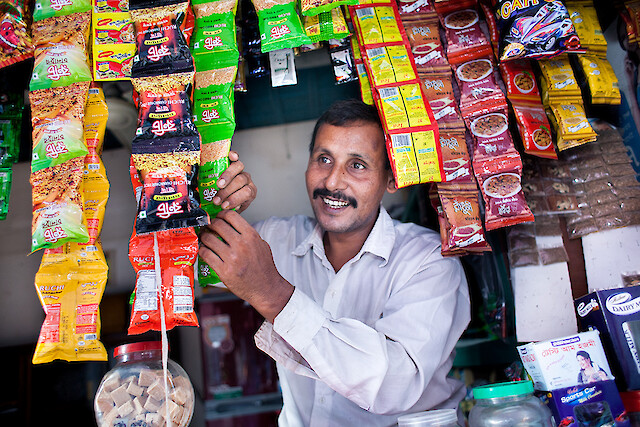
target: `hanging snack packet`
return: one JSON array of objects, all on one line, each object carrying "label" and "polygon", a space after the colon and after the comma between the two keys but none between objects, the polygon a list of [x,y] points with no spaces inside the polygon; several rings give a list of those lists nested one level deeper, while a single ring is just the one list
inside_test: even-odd
[{"label": "hanging snack packet", "polygon": [[344,16],[342,12],[341,8],[335,8],[330,11],[321,13],[317,15],[304,17],[304,25],[305,31],[312,43],[316,43],[320,41],[327,41],[333,39],[343,39],[350,35]]},{"label": "hanging snack packet", "polygon": [[523,144],[526,153],[544,158],[557,159],[553,143],[551,128],[544,109],[541,104],[537,106],[531,105],[520,105],[514,104],[513,108],[518,124],[518,128]]},{"label": "hanging snack packet", "polygon": [[451,73],[446,74],[426,74],[420,76],[424,89],[425,96],[427,99],[440,128],[455,129],[464,129],[464,123],[459,113],[452,84]]},{"label": "hanging snack packet", "polygon": [[313,16],[317,15],[321,13],[330,12],[334,10],[339,9],[341,5],[353,5],[358,4],[358,0],[301,0],[301,11],[302,15],[307,16]]},{"label": "hanging snack packet", "polygon": [[460,249],[491,250],[486,241],[482,224],[478,199],[478,190],[475,182],[467,183],[443,183],[437,184],[437,189],[444,213],[449,225],[447,235],[449,249]]},{"label": "hanging snack packet", "polygon": [[440,147],[437,142],[438,132],[433,130],[413,131],[386,135],[387,150],[394,174],[395,181],[398,188],[428,182],[439,182],[443,180],[443,175],[441,163],[442,159],[440,152]]},{"label": "hanging snack packet", "polygon": [[507,93],[507,97],[511,102],[520,104],[525,103],[530,103],[535,105],[540,104],[540,95],[533,70],[531,64],[528,60],[515,60],[500,63],[499,68],[504,82],[505,82]]},{"label": "hanging snack packet", "polygon": [[311,42],[305,32],[296,8],[296,2],[289,0],[252,0],[258,16],[261,42],[261,50],[263,54],[274,50],[297,47]]},{"label": "hanging snack packet", "polygon": [[597,135],[593,130],[587,118],[584,110],[582,106],[577,104],[557,104],[550,107],[552,114],[548,116],[556,129],[557,139],[556,143],[559,151],[562,151],[597,140]]},{"label": "hanging snack packet", "polygon": [[159,75],[171,73],[180,73],[193,71],[194,67],[192,58],[184,32],[185,26],[185,20],[189,6],[188,2],[177,3],[171,0],[165,0],[150,2],[143,0],[131,0],[130,5],[130,14],[135,27],[137,52],[134,57],[131,72],[133,78]]},{"label": "hanging snack packet", "polygon": [[12,179],[12,170],[2,168],[0,171],[0,220],[6,219],[8,212]]},{"label": "hanging snack packet", "polygon": [[0,22],[2,22],[2,36],[0,39],[0,69],[33,57],[33,53],[34,47],[28,31],[27,24],[23,17],[24,11],[24,1],[17,1],[15,5],[8,2],[3,3],[5,8],[3,12],[0,12]]},{"label": "hanging snack packet", "polygon": [[18,162],[20,146],[22,118],[21,117],[12,117],[5,119],[0,119],[0,168],[11,168],[14,163]]},{"label": "hanging snack packet", "polygon": [[91,11],[91,0],[67,0],[63,1],[41,0],[35,0],[33,12],[33,20],[38,21],[53,17],[57,17],[80,12],[87,12]]},{"label": "hanging snack packet", "polygon": [[410,57],[410,49],[408,44],[399,44],[387,45],[379,47],[366,48],[362,50],[363,60],[368,61],[371,74],[371,83],[375,86],[382,86],[394,83],[399,83],[408,82],[417,79],[417,75]]},{"label": "hanging snack packet", "polygon": [[197,71],[201,71],[238,65],[239,53],[236,36],[236,29],[235,16],[237,5],[237,0],[216,0],[212,1],[196,0],[193,5],[197,24],[192,39],[192,51]]},{"label": "hanging snack packet", "polygon": [[430,19],[432,20],[403,22],[404,28],[412,50],[415,64],[419,72],[450,72],[450,67],[446,58],[440,37],[438,19]]},{"label": "hanging snack packet", "polygon": [[353,61],[350,46],[337,49],[330,51],[331,58],[336,84],[344,84],[358,79],[357,71]]},{"label": "hanging snack packet", "polygon": [[195,78],[195,86],[193,107],[194,113],[194,122],[204,143],[227,139],[231,139],[235,130],[234,95],[234,86],[237,69],[237,65],[224,68],[197,72]]},{"label": "hanging snack packet", "polygon": [[93,12],[97,14],[99,13],[118,12],[129,12],[129,0],[93,0]]},{"label": "hanging snack packet", "polygon": [[582,48],[586,49],[588,55],[595,56],[606,59],[607,44],[602,31],[595,8],[592,3],[572,1],[573,2],[565,2],[576,32],[580,39],[580,43]]},{"label": "hanging snack packet", "polygon": [[357,38],[355,35],[350,38],[350,43],[353,54],[360,89],[361,97],[364,103],[370,105],[374,104],[370,81],[368,77],[367,70],[362,58]]},{"label": "hanging snack packet", "polygon": [[474,59],[491,56],[493,53],[490,42],[482,30],[479,24],[479,15],[475,9],[464,9],[455,11],[444,15],[440,15],[442,25],[445,29],[447,42],[447,58],[450,64],[454,65]]},{"label": "hanging snack packet", "polygon": [[498,57],[499,47],[499,30],[497,20],[495,14],[494,14],[492,5],[486,1],[481,1],[479,5],[482,10],[487,28],[488,29],[489,37],[495,56]]},{"label": "hanging snack packet", "polygon": [[433,18],[437,19],[437,15],[434,6],[433,0],[399,0],[398,3],[399,14],[403,22],[413,21]]},{"label": "hanging snack packet", "polygon": [[582,73],[588,85],[591,103],[596,104],[619,105],[621,102],[618,80],[611,65],[607,60],[592,56],[586,56],[580,55],[578,58],[582,71]]},{"label": "hanging snack packet", "polygon": [[542,101],[545,106],[556,103],[571,103],[582,104],[582,97],[581,92],[574,75],[568,56],[556,58],[550,60],[542,60],[538,62],[541,72],[540,81],[542,93]]},{"label": "hanging snack packet", "polygon": [[484,159],[509,154],[517,153],[509,129],[506,108],[502,110],[497,110],[487,114],[469,117],[465,117],[470,131],[475,141],[474,148],[474,162],[478,159]]},{"label": "hanging snack packet", "polygon": [[175,151],[190,151],[199,149],[199,136],[192,119],[190,100],[190,94],[194,73],[189,72],[159,76],[133,78],[132,83],[137,95],[136,104],[138,108],[138,126],[132,144],[132,151],[137,154],[145,152],[165,153]]},{"label": "hanging snack packet", "polygon": [[534,221],[534,217],[529,208],[525,199],[521,184],[522,163],[517,152],[500,156],[482,159],[474,159],[473,165],[475,174],[482,192],[485,204],[485,227],[488,231],[521,223]]},{"label": "hanging snack packet", "polygon": [[29,87],[30,91],[55,87],[68,86],[73,83],[91,81],[92,77],[86,52],[91,17],[89,12],[50,18],[34,23],[33,30],[33,40],[36,45],[34,69]]},{"label": "hanging snack packet", "polygon": [[[139,334],[152,330],[160,331],[162,315],[160,301],[161,297],[167,331],[177,326],[198,326],[198,322],[194,309],[194,295],[193,291],[194,275],[194,266],[198,249],[198,239],[192,227],[157,232],[152,235],[132,235],[129,246],[129,258],[137,276],[128,335]],[[159,265],[155,264],[154,249],[154,237],[157,237],[159,257]],[[160,270],[161,284],[156,282],[156,269]]]},{"label": "hanging snack packet", "polygon": [[373,45],[383,43],[404,42],[403,36],[404,30],[398,24],[400,20],[395,8],[392,6],[378,6],[376,7],[364,7],[356,8],[354,13],[351,14],[354,19],[353,22],[358,34],[358,41],[360,45]]},{"label": "hanging snack packet", "polygon": [[46,316],[40,332],[33,359],[34,364],[47,363],[55,360],[78,361],[107,361],[107,355],[103,344],[99,341],[101,324],[99,306],[106,284],[108,267],[99,243],[93,246],[82,246],[71,243],[53,250],[45,250],[40,267],[35,277],[35,286]]},{"label": "hanging snack packet", "polygon": [[383,124],[388,131],[432,125],[436,123],[431,110],[426,102],[419,83],[411,83],[407,84],[402,84],[394,87],[376,88],[376,94]]},{"label": "hanging snack packet", "polygon": [[443,162],[443,169],[445,176],[444,182],[476,182],[472,174],[470,157],[468,151],[464,130],[460,131],[447,131],[440,128],[439,139],[439,144],[441,149]]},{"label": "hanging snack packet", "polygon": [[463,116],[468,117],[469,115],[479,111],[492,111],[498,109],[506,108],[506,99],[501,89],[498,85],[494,73],[495,69],[491,59],[482,58],[469,61],[460,64],[455,67],[455,74],[460,92],[460,109]]},{"label": "hanging snack packet", "polygon": [[581,46],[569,14],[563,3],[559,0],[540,2],[526,2],[517,6],[510,0],[499,0],[497,6],[496,13],[500,30],[500,61],[522,58],[537,58],[553,56],[566,51],[579,51]]}]

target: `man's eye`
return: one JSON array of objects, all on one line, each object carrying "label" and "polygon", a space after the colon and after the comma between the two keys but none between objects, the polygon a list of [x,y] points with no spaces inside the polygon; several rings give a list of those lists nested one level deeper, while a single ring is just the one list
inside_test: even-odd
[{"label": "man's eye", "polygon": [[324,156],[320,156],[319,158],[319,162],[324,163],[330,163],[330,159],[328,157]]},{"label": "man's eye", "polygon": [[364,164],[357,162],[356,161],[353,165],[354,168],[360,170],[364,169],[366,168]]}]

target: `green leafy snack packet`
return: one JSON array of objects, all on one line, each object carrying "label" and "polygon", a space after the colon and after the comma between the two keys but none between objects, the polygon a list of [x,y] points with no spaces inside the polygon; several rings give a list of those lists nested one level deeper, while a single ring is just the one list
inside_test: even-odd
[{"label": "green leafy snack packet", "polygon": [[340,8],[335,8],[328,12],[323,12],[317,15],[309,16],[304,16],[304,23],[305,31],[313,43],[334,39],[342,39],[350,35],[344,16]]},{"label": "green leafy snack packet", "polygon": [[212,1],[194,0],[193,7],[196,17],[196,27],[192,39],[192,54],[194,58],[197,71],[202,71],[231,66],[237,66],[239,59],[239,53],[236,36],[235,14],[237,6],[237,0],[216,0]]},{"label": "green leafy snack packet", "polygon": [[261,35],[261,52],[266,53],[275,50],[298,47],[302,45],[311,43],[302,26],[301,20],[298,14],[295,1],[283,0],[252,0],[258,16],[259,24],[259,28]]},{"label": "green leafy snack packet", "polygon": [[33,20],[38,21],[53,17],[68,15],[78,12],[85,12],[90,11],[92,7],[90,0],[35,0],[33,15]]},{"label": "green leafy snack packet", "polygon": [[235,130],[234,97],[234,86],[237,69],[237,65],[219,69],[196,72],[193,107],[194,117],[194,122],[200,134],[203,144],[215,141],[231,139]]},{"label": "green leafy snack packet", "polygon": [[12,179],[12,170],[8,168],[6,169],[0,169],[0,220],[5,220],[8,212],[9,201]]}]

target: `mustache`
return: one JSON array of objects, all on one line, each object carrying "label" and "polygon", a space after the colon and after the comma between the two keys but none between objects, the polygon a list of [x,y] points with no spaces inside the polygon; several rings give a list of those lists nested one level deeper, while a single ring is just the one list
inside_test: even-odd
[{"label": "mustache", "polygon": [[348,202],[353,208],[357,208],[357,203],[356,199],[343,193],[339,191],[335,192],[332,192],[325,188],[318,188],[313,191],[313,199],[320,197],[329,197],[334,199]]}]

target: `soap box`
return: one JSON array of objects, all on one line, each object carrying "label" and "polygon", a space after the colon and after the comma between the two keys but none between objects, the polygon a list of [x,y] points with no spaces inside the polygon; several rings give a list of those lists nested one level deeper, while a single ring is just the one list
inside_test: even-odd
[{"label": "soap box", "polygon": [[574,301],[580,330],[594,329],[600,332],[603,345],[620,390],[624,391],[628,389],[635,390],[640,389],[640,358],[638,354],[638,346],[640,346],[640,285],[622,288],[595,291]]},{"label": "soap box", "polygon": [[608,380],[587,384],[557,389],[546,393],[545,400],[555,419],[556,427],[606,426],[627,427],[631,425],[614,381]]},{"label": "soap box", "polygon": [[598,331],[588,331],[574,335],[547,341],[530,343],[517,348],[526,371],[533,380],[535,389],[545,391],[574,386],[585,383],[613,379],[601,342]]}]

